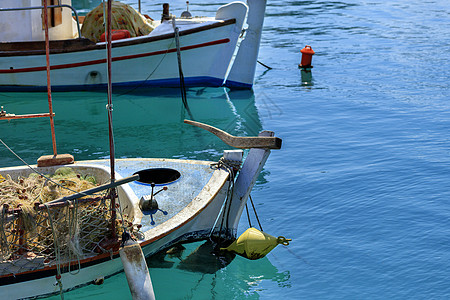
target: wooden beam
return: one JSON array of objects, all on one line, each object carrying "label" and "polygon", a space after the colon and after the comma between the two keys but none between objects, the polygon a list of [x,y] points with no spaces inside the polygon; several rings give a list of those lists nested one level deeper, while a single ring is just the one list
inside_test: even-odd
[{"label": "wooden beam", "polygon": [[[46,117],[50,117],[50,113],[36,114],[17,115],[13,114],[1,114],[0,112],[0,120],[4,120],[21,119],[29,118]],[[55,115],[54,113],[53,116]]]},{"label": "wooden beam", "polygon": [[206,130],[214,134],[218,137],[224,142],[228,145],[236,148],[245,149],[256,148],[277,149],[281,149],[282,139],[275,137],[239,137],[233,136],[224,131],[221,130],[209,125],[189,120],[184,120],[184,123],[192,125]]},{"label": "wooden beam", "polygon": [[59,154],[57,155],[50,155],[42,156],[38,158],[37,163],[38,167],[44,167],[61,165],[70,164],[74,163],[74,158],[72,155],[68,154]]}]

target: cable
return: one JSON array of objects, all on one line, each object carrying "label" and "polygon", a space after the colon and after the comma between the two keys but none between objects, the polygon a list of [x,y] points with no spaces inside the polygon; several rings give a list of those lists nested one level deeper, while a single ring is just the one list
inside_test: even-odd
[{"label": "cable", "polygon": [[180,81],[180,85],[181,93],[183,104],[191,119],[193,120],[193,118],[192,114],[188,105],[186,91],[184,76],[182,69],[181,54],[179,39],[179,29],[180,28],[176,27],[175,17],[172,18],[172,23],[174,31],[176,44],[177,52],[178,66]]}]

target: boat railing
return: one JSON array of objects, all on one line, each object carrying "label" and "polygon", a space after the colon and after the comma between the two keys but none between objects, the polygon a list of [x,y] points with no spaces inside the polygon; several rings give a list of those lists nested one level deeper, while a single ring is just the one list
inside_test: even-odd
[{"label": "boat railing", "polygon": [[[78,38],[81,38],[81,28],[78,14],[75,8],[70,5],[64,4],[59,4],[55,5],[51,5],[47,6],[48,9],[55,8],[67,8],[71,9],[73,13],[77,24]],[[46,7],[42,6],[34,6],[30,7],[26,7],[8,8],[0,8],[0,12],[11,11],[18,11],[43,9]]]}]

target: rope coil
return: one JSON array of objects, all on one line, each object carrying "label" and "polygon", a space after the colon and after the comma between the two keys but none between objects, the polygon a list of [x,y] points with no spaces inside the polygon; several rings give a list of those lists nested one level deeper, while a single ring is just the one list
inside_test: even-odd
[{"label": "rope coil", "polygon": [[226,159],[222,156],[217,163],[213,163],[209,166],[214,170],[222,169],[226,170],[230,176],[230,184],[228,187],[227,193],[224,201],[217,217],[215,221],[210,234],[210,238],[211,238],[221,215],[221,223],[218,232],[218,245],[220,246],[222,235],[223,233],[226,237],[227,232],[222,232],[228,228],[229,228],[229,223],[225,224],[225,228],[224,229],[225,218],[228,223],[228,218],[231,208],[232,198],[234,191],[234,185],[235,177],[236,173],[240,170],[242,162],[240,161]]},{"label": "rope coil", "polygon": [[236,172],[236,171],[240,170],[242,162],[242,161],[238,160],[240,161],[226,159],[223,157],[222,156],[218,163],[213,163],[210,165],[212,169],[219,169],[223,168],[229,171],[232,170]]}]

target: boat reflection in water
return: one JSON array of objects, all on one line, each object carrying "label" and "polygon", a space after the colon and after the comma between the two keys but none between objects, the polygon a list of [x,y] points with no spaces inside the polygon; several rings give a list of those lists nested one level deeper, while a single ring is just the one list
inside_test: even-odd
[{"label": "boat reflection in water", "polygon": [[[209,159],[219,158],[223,151],[231,148],[218,139],[183,123],[184,118],[191,118],[182,104],[178,89],[153,89],[141,93],[114,95],[114,131],[117,157],[121,158],[151,156],[158,157]],[[105,107],[104,98],[101,94],[93,92],[73,92],[69,93],[55,93],[53,97],[55,117],[55,127],[59,152],[73,154],[76,160],[83,160],[105,158],[109,155],[108,140],[108,129],[105,125]],[[194,121],[204,122],[238,136],[258,135],[262,127],[255,104],[255,97],[252,91],[228,91],[222,88],[203,88],[201,89],[189,89],[187,93],[188,104]],[[42,149],[51,150],[49,143],[48,119],[24,119],[2,124],[2,139],[9,144],[14,144],[16,152],[29,163],[33,163],[42,153]],[[10,113],[21,114],[45,111],[48,105],[46,94],[38,93],[32,95],[28,93],[2,93],[0,97],[0,104]],[[0,166],[8,166],[16,164],[17,160],[6,153],[4,148],[0,148]],[[141,141],[145,136],[145,142]]]}]

